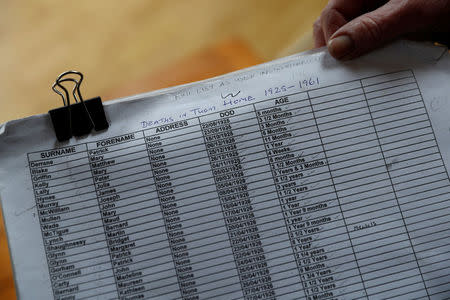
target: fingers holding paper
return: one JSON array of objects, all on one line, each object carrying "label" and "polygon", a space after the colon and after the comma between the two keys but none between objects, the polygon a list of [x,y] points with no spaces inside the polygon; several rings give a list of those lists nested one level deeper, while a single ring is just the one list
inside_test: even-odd
[{"label": "fingers holding paper", "polygon": [[418,36],[428,38],[436,37],[435,33],[439,32],[445,35],[450,35],[450,0],[392,0],[388,1],[374,0],[331,0],[323,11],[321,15],[314,25],[314,38],[316,47],[327,46],[331,55],[338,59],[350,59],[360,56],[393,40],[402,36]]}]

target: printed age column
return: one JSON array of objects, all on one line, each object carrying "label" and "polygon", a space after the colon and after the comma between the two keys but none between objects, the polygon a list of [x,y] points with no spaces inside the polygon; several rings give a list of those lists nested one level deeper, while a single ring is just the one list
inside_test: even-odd
[{"label": "printed age column", "polygon": [[279,204],[281,208],[298,268],[299,275],[297,286],[302,288],[303,296],[307,299],[320,299],[348,294],[342,298],[360,296],[364,294],[358,290],[362,288],[361,279],[354,261],[354,257],[328,168],[328,164],[322,146],[320,136],[307,94],[297,94],[270,100],[255,104],[259,122],[278,195]]}]

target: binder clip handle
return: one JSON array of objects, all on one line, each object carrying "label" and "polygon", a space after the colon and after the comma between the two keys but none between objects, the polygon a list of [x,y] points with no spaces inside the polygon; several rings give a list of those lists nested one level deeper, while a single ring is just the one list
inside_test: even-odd
[{"label": "binder clip handle", "polygon": [[[69,139],[73,136],[81,136],[90,133],[93,128],[97,131],[107,129],[109,125],[106,118],[100,96],[84,101],[80,91],[80,85],[84,78],[81,72],[71,70],[63,73],[58,76],[55,82],[52,86],[52,90],[62,98],[63,102],[63,107],[51,110],[49,112],[55,131],[58,141],[64,141]],[[60,83],[69,81],[75,83],[72,93],[75,104],[70,104],[70,96],[68,90]],[[76,75],[80,78],[75,79],[74,77],[63,78],[69,75]],[[62,93],[60,89],[62,89],[64,93]]]},{"label": "binder clip handle", "polygon": [[[64,106],[69,105],[70,105],[69,93],[68,92],[66,88],[62,85],[59,83],[66,81],[71,81],[76,83],[72,92],[75,102],[79,102],[84,100],[83,99],[80,90],[80,86],[84,78],[83,74],[80,72],[72,70],[64,72],[58,76],[55,82],[52,86],[52,90],[61,96],[63,101]],[[64,77],[70,74],[79,75],[79,80],[75,80],[74,78],[69,78],[61,79]],[[57,88],[56,90],[56,86],[57,86],[64,90],[65,94],[65,98],[64,96]],[[67,100],[67,105],[66,102],[66,98]]]}]

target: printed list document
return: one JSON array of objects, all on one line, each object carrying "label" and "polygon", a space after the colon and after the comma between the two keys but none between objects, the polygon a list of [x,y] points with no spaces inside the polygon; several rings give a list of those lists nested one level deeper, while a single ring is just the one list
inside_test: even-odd
[{"label": "printed list document", "polygon": [[105,103],[105,110],[110,123],[108,130],[58,144],[48,115],[40,115],[3,124],[0,137],[0,193],[19,299],[409,299],[450,299],[450,283],[450,60],[448,52],[438,47],[401,41],[351,62],[337,62],[324,50],[301,54],[205,81]]}]

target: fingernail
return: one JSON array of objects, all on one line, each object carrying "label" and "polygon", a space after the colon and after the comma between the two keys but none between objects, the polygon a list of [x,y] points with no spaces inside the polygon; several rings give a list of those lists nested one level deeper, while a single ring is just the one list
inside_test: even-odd
[{"label": "fingernail", "polygon": [[348,36],[347,35],[343,35],[332,39],[329,41],[327,46],[329,51],[332,56],[338,59],[344,58],[345,57],[349,55],[354,49],[354,43],[352,39]]}]

